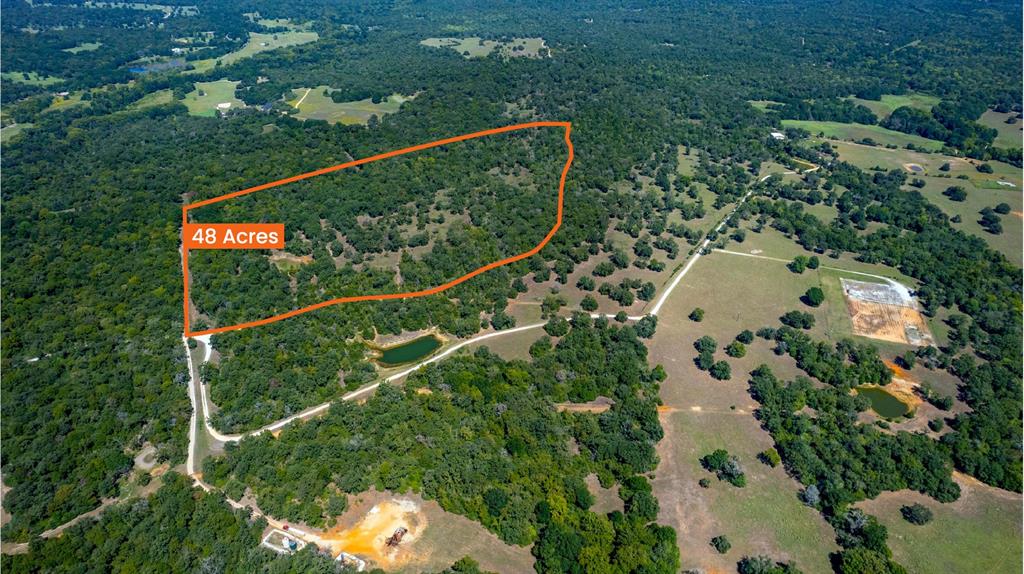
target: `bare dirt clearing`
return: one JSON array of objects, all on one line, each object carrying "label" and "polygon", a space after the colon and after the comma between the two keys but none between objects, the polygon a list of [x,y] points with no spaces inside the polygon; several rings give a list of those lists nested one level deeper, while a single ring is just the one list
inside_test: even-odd
[{"label": "bare dirt clearing", "polygon": [[843,278],[841,280],[849,314],[853,325],[853,333],[860,336],[917,346],[929,345],[935,343],[926,322],[913,299],[906,293],[890,284],[857,281]]},{"label": "bare dirt clearing", "polygon": [[[370,566],[383,568],[390,572],[408,572],[439,571],[467,555],[478,561],[483,569],[508,574],[532,571],[534,560],[528,548],[505,544],[479,524],[464,517],[446,512],[435,501],[427,501],[414,494],[401,495],[371,490],[351,498],[350,508],[340,518],[337,526],[319,537],[324,546],[329,547],[335,556],[343,551],[371,561]],[[399,528],[406,528],[407,532],[397,546],[387,547],[386,540]]]}]

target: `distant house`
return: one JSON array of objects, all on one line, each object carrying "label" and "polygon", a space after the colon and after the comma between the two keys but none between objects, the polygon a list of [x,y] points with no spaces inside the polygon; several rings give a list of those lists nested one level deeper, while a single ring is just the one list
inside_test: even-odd
[{"label": "distant house", "polygon": [[784,133],[776,131],[771,131],[773,132],[770,132],[771,137],[777,140],[781,141],[786,139],[786,137]]}]

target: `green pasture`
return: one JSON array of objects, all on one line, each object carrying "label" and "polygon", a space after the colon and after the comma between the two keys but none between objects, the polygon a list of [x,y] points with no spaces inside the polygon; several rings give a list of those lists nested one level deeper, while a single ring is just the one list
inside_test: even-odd
[{"label": "green pasture", "polygon": [[823,133],[826,138],[841,140],[854,140],[858,141],[869,138],[880,146],[891,145],[902,147],[911,144],[918,148],[936,151],[941,150],[944,144],[940,141],[924,138],[920,136],[899,132],[874,125],[820,121],[794,120],[782,120],[783,126],[803,129],[814,135]]}]

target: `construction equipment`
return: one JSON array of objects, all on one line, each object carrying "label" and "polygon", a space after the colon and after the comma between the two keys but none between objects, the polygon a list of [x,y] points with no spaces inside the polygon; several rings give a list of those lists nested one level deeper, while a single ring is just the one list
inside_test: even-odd
[{"label": "construction equipment", "polygon": [[394,547],[400,544],[404,535],[409,531],[404,527],[398,527],[394,532],[386,541],[386,546],[390,547]]}]

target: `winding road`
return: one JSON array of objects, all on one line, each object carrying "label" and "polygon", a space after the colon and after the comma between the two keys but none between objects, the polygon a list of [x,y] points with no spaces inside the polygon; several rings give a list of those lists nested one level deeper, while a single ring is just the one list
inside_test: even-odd
[{"label": "winding road", "polygon": [[[204,428],[209,436],[220,442],[237,442],[246,437],[278,431],[299,420],[326,412],[334,401],[330,401],[313,406],[247,433],[224,434],[210,426],[210,400],[189,352],[187,338],[182,338],[188,358],[188,369],[191,379],[188,396],[193,403],[193,417],[202,406]],[[446,357],[467,346],[498,337],[519,333],[544,326],[545,322],[537,322],[481,335],[456,344],[433,356],[408,368],[395,373],[381,381],[343,395],[339,400],[348,401],[358,399],[374,391],[384,383],[390,383],[408,377],[410,373]],[[708,247],[712,244],[711,238],[707,236],[692,253],[686,263],[673,277],[667,289],[655,300],[654,305],[647,314],[656,316],[682,280],[698,260],[709,253]],[[188,474],[195,474],[196,421],[190,427],[188,442]],[[714,228],[715,233],[721,233],[732,216],[755,193],[753,188],[742,196],[735,206]],[[209,360],[212,351],[209,334],[192,338],[202,343],[205,351],[203,359],[204,363]],[[629,315],[627,319],[635,321],[641,319],[647,315]],[[601,317],[610,318],[614,315],[594,313],[590,317],[597,318]],[[759,184],[772,176],[767,175],[758,180]]]}]

